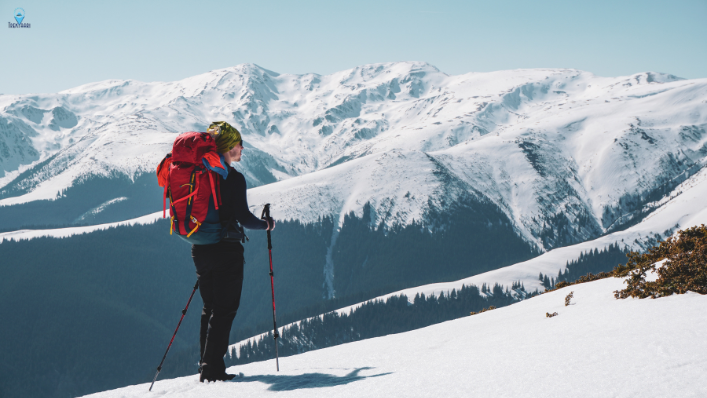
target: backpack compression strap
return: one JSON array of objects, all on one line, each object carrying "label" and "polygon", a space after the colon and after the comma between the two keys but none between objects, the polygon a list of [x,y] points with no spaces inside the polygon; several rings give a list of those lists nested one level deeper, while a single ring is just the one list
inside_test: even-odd
[{"label": "backpack compression strap", "polygon": [[189,231],[189,222],[191,218],[194,223],[197,224],[195,228],[191,230],[191,232],[186,236],[189,236],[197,230],[200,225],[192,215],[191,212],[192,210],[193,196],[197,194],[199,187],[199,180],[196,176],[197,171],[197,167],[194,167],[191,176],[189,184],[183,184],[190,186],[190,194],[179,200],[188,199],[185,215],[184,224],[184,231]]},{"label": "backpack compression strap", "polygon": [[178,203],[182,201],[190,198],[197,194],[198,190],[198,181],[197,184],[197,188],[190,194],[176,201],[172,202],[172,204],[174,204]]}]

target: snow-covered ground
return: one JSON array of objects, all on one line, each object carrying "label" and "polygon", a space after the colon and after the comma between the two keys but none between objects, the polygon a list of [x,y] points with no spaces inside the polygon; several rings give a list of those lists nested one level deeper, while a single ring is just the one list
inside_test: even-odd
[{"label": "snow-covered ground", "polygon": [[[89,397],[114,398],[167,396],[176,398],[197,397],[269,396],[306,397],[464,397],[468,396],[515,397],[707,397],[707,340],[703,337],[707,326],[707,296],[691,293],[652,300],[614,300],[613,291],[624,287],[622,279],[611,278],[557,290],[510,306],[408,332],[346,344],[281,359],[279,374],[273,360],[228,368],[229,372],[244,375],[229,382],[199,383],[197,375],[157,381],[152,392],[148,392],[149,383],[94,394]],[[564,298],[571,291],[575,292],[570,306],[564,307]],[[557,317],[547,318],[548,313],[558,312]]]}]

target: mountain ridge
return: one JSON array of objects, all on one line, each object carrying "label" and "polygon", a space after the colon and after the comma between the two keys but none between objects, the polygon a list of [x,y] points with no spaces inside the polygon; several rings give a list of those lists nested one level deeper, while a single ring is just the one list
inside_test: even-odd
[{"label": "mountain ridge", "polygon": [[[447,75],[425,62],[402,62],[365,65],[329,75],[306,74],[300,75],[279,74],[250,63],[218,70],[174,82],[147,83],[113,80],[89,84],[46,96],[0,96],[0,124],[7,126],[0,138],[16,140],[14,156],[0,157],[6,176],[0,179],[0,206],[15,206],[38,200],[52,200],[76,183],[115,176],[135,181],[140,175],[151,173],[179,131],[202,130],[213,120],[226,120],[242,130],[246,147],[240,168],[251,187],[272,186],[253,191],[260,203],[267,199],[256,192],[278,192],[300,180],[321,193],[324,185],[346,179],[358,186],[371,185],[369,195],[343,197],[329,189],[332,204],[322,206],[316,194],[307,194],[308,202],[280,195],[278,203],[294,204],[272,209],[277,217],[312,221],[323,215],[341,218],[351,210],[360,215],[364,204],[370,202],[377,217],[375,224],[404,224],[423,219],[435,203],[450,203],[462,192],[486,198],[504,211],[520,236],[543,250],[579,242],[630,225],[646,215],[641,209],[701,169],[707,154],[707,79],[685,80],[671,75],[648,72],[617,78],[606,78],[573,69],[536,69]],[[398,195],[397,171],[407,170],[424,182]],[[125,196],[99,198],[99,202],[133,206],[146,214],[156,210]],[[369,173],[358,174],[346,165],[354,160],[371,163]],[[428,174],[428,162],[436,163],[447,171]],[[20,151],[30,140],[37,155]],[[419,200],[412,205],[404,196],[407,192]],[[28,165],[11,170],[11,165],[29,160]],[[105,205],[104,214],[110,214],[112,205]]]}]

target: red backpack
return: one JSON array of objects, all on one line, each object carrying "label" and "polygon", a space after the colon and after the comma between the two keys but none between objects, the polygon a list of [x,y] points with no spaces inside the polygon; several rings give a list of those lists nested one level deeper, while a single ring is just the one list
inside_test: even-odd
[{"label": "red backpack", "polygon": [[[221,203],[219,174],[226,176],[227,170],[218,153],[215,141],[208,133],[188,132],[178,136],[174,142],[172,152],[163,159],[157,168],[158,185],[164,187],[163,204],[163,217],[166,218],[166,201],[169,196],[171,220],[170,235],[174,231],[191,243],[200,244],[217,243],[221,238],[221,225],[219,221],[205,223],[211,202],[216,211]],[[209,219],[214,219],[213,214],[209,214]]]}]

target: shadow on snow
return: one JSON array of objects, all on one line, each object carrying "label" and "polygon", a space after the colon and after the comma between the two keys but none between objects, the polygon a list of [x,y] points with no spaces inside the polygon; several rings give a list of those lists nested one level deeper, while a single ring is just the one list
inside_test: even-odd
[{"label": "shadow on snow", "polygon": [[261,375],[241,377],[236,378],[231,382],[262,382],[271,385],[267,390],[274,391],[288,391],[300,389],[330,387],[347,384],[356,381],[371,377],[376,377],[390,374],[393,372],[384,373],[368,376],[360,376],[358,373],[363,370],[374,369],[371,367],[364,367],[356,369],[344,376],[338,376],[329,374],[317,373],[308,373],[300,375]]}]

